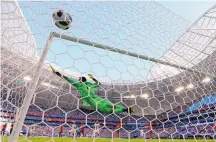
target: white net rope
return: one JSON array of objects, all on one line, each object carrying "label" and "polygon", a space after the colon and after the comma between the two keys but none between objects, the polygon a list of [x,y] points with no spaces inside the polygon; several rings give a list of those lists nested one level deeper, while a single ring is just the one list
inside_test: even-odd
[{"label": "white net rope", "polygon": [[[125,138],[130,139],[137,138],[146,139],[151,138],[160,139],[165,138],[169,139],[198,137],[213,138],[215,133],[215,121],[216,89],[214,76],[216,72],[216,8],[213,7],[203,15],[191,27],[189,22],[155,2],[68,2],[28,2],[9,2],[3,1],[1,8],[1,19],[2,23],[1,36],[1,109],[1,126],[7,124],[5,135],[9,135],[11,126],[15,121],[27,91],[32,83],[34,72],[50,32],[54,32],[121,49],[189,68],[212,75],[210,76],[155,63],[148,60],[143,60],[118,53],[100,49],[59,38],[54,38],[49,49],[42,71],[21,132],[27,140],[31,140],[30,136],[46,136],[55,141],[55,137],[62,136],[72,137],[73,122],[76,126],[76,137],[94,137],[94,139],[105,138]],[[50,63],[63,74],[77,80],[81,76],[86,76],[90,73],[102,83],[95,91],[96,95],[109,101],[114,105],[120,105],[125,108],[134,107],[134,111],[131,115],[126,112],[118,113],[105,113],[93,108],[84,102],[76,88],[65,80],[52,73],[49,68]],[[52,13],[58,8],[66,10],[71,15],[73,20],[71,29],[64,31],[59,29],[52,23]],[[95,130],[97,120],[99,124],[99,134]]]}]

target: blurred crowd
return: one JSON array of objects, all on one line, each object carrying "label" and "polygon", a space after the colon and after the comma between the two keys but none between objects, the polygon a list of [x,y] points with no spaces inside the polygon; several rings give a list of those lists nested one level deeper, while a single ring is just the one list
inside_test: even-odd
[{"label": "blurred crowd", "polygon": [[[185,110],[185,109],[192,104],[185,104],[184,106],[178,107],[171,111],[165,112],[157,116],[152,115],[146,116],[141,118],[137,116],[133,116],[128,118],[122,114],[114,115],[115,114],[108,115],[104,115],[97,112],[91,113],[84,112],[78,109],[73,111],[69,111],[66,113],[58,107],[47,109],[43,108],[39,108],[32,104],[29,108],[27,116],[25,120],[25,124],[22,130],[23,134],[30,136],[59,136],[59,126],[65,126],[62,132],[62,136],[69,137],[73,135],[70,132],[72,123],[76,121],[77,129],[79,131],[81,124],[84,125],[84,134],[79,136],[86,137],[92,137],[94,129],[94,123],[99,120],[100,126],[100,137],[104,137],[139,138],[187,138],[196,136],[208,136],[213,137],[216,133],[216,125],[214,116],[209,115],[205,118],[203,117],[202,119],[206,120],[213,117],[211,121],[208,121],[200,123],[188,123],[181,122],[179,117],[173,119]],[[15,119],[16,108],[11,105],[6,103],[2,103],[0,107],[1,113],[1,133],[2,131],[2,125],[7,124],[6,131],[10,131],[11,124]],[[156,117],[161,122],[163,119],[163,123],[153,124],[150,130],[146,124],[150,124]],[[116,125],[120,123],[122,124],[120,128],[116,131]],[[169,124],[164,122],[169,121],[171,122]],[[145,135],[141,135],[142,132]]]}]

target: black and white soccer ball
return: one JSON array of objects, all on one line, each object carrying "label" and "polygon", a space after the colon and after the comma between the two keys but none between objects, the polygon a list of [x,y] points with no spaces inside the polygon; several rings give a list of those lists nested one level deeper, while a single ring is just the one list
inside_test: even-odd
[{"label": "black and white soccer ball", "polygon": [[58,9],[53,13],[52,18],[53,16],[53,20],[56,26],[61,29],[66,30],[70,28],[72,24],[72,17],[67,13],[65,11],[61,9]]}]

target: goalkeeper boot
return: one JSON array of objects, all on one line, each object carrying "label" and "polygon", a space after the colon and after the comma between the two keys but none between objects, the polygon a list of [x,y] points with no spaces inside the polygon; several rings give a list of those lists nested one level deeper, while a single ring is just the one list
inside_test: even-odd
[{"label": "goalkeeper boot", "polygon": [[134,108],[130,107],[129,108],[129,112],[130,114],[134,112]]}]

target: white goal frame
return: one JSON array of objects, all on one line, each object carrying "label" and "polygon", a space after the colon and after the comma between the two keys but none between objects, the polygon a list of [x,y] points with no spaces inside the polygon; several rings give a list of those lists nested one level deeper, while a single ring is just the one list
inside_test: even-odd
[{"label": "white goal frame", "polygon": [[164,61],[154,58],[131,52],[117,48],[101,44],[78,38],[65,35],[53,32],[51,32],[47,41],[44,49],[36,68],[32,82],[26,94],[21,107],[20,108],[16,118],[16,120],[13,131],[9,138],[9,142],[13,142],[17,141],[19,136],[19,132],[21,131],[26,115],[30,104],[34,93],[35,92],[42,69],[44,63],[46,58],[46,56],[51,45],[52,41],[54,37],[70,41],[75,42],[86,45],[110,51],[115,52],[137,58],[144,60],[147,60],[152,62],[161,64],[176,68],[190,72],[197,73],[195,74],[207,76],[211,77],[216,78],[215,75],[204,73],[193,69],[178,65],[168,62]]}]

